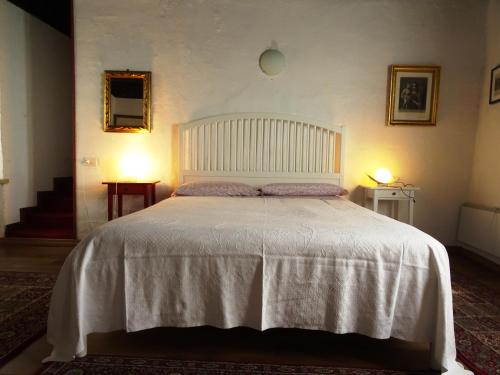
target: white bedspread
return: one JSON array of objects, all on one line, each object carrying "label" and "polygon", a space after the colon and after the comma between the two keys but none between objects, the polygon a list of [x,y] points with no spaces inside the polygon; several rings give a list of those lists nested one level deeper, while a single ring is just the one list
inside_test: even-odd
[{"label": "white bedspread", "polygon": [[83,240],[68,257],[60,273],[52,296],[47,336],[54,349],[48,360],[67,361],[86,354],[86,337],[87,333],[119,330],[134,331],[163,326],[182,327],[208,325],[224,328],[246,326],[261,330],[276,327],[290,327],[325,330],[337,333],[357,332],[375,338],[397,337],[404,340],[432,342],[433,365],[451,374],[467,373],[456,364],[449,265],[446,250],[437,240],[414,228],[363,208],[346,200],[192,197],[178,197],[163,201],[152,207],[107,223]]}]

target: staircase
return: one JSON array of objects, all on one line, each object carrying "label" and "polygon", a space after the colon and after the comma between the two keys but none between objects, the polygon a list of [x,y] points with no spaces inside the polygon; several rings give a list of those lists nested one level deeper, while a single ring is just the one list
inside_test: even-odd
[{"label": "staircase", "polygon": [[28,238],[75,239],[74,230],[73,181],[73,177],[58,177],[53,180],[54,190],[37,192],[37,206],[20,208],[20,222],[7,225],[5,229],[5,237]]}]

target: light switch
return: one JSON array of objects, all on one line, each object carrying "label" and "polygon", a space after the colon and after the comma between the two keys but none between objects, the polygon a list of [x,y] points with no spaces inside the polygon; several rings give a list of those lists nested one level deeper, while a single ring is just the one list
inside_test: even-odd
[{"label": "light switch", "polygon": [[95,167],[98,165],[98,158],[96,157],[83,157],[81,161],[82,166]]}]

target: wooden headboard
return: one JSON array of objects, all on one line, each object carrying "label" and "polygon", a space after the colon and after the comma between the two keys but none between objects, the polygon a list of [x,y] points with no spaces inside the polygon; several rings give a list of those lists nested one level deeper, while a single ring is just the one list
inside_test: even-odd
[{"label": "wooden headboard", "polygon": [[329,182],[341,185],[343,181],[343,152],[345,140],[342,127],[326,125],[314,120],[300,118],[296,116],[271,113],[238,113],[204,118],[180,126],[180,182],[204,180],[224,180],[244,182],[257,185],[273,182]]}]

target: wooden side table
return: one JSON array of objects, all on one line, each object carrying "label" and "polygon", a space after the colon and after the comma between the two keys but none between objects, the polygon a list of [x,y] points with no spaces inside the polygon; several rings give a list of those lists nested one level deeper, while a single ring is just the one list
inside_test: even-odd
[{"label": "wooden side table", "polygon": [[119,182],[114,181],[110,182],[101,182],[108,186],[108,221],[113,219],[113,196],[118,195],[118,217],[123,216],[123,195],[142,195],[144,198],[144,208],[156,203],[156,184],[161,181],[132,182]]},{"label": "wooden side table", "polygon": [[397,203],[399,211],[399,202],[404,201],[408,201],[408,224],[413,225],[413,215],[416,191],[421,189],[418,187],[392,187],[382,186],[370,187],[364,186],[364,197],[363,206],[366,206],[367,200],[370,199],[373,201],[373,211],[378,212],[378,205],[379,201],[384,200],[392,201],[391,212],[391,216],[395,219],[395,207],[394,203]]}]

